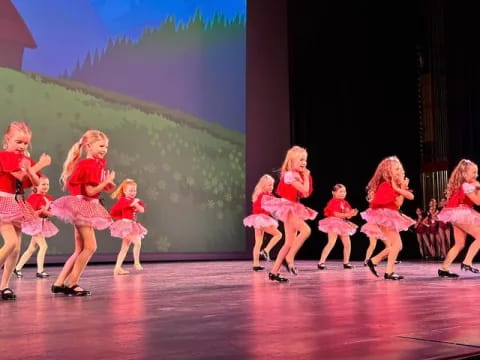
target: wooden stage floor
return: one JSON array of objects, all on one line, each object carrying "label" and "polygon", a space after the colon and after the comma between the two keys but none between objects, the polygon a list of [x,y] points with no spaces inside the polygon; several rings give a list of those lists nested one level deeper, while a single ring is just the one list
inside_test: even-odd
[{"label": "wooden stage floor", "polygon": [[[480,353],[480,275],[463,272],[458,280],[442,279],[436,276],[438,263],[405,262],[397,266],[397,271],[407,278],[397,282],[374,278],[359,262],[354,270],[343,270],[339,261],[330,261],[328,271],[318,271],[314,261],[297,261],[300,274],[287,284],[278,284],[267,280],[267,272],[253,273],[250,261],[220,261],[211,262],[145,263],[143,272],[113,277],[112,272],[113,265],[92,265],[87,268],[82,284],[94,293],[88,298],[74,298],[50,294],[51,279],[34,279],[34,268],[24,268],[24,280],[12,279],[11,287],[16,291],[19,300],[12,302],[0,301],[0,359],[11,359],[269,359],[460,359]],[[55,276],[59,267],[48,267],[47,271]],[[455,263],[451,270],[459,270],[459,265]]]}]

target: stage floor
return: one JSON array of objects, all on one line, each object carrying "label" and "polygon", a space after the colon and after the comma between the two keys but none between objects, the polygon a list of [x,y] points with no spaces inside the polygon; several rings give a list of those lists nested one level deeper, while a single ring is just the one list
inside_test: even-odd
[{"label": "stage floor", "polygon": [[[338,261],[328,262],[328,271],[318,271],[314,261],[297,261],[300,274],[284,285],[267,280],[267,272],[253,273],[250,262],[242,261],[205,262],[145,263],[143,272],[134,272],[126,276],[112,276],[113,265],[92,265],[87,268],[82,284],[94,294],[83,299],[50,294],[51,279],[34,279],[35,268],[24,268],[24,279],[12,279],[11,286],[19,296],[16,302],[0,301],[0,338],[2,359],[283,359],[456,359],[480,353],[480,317],[477,312],[480,301],[480,275],[463,272],[458,280],[442,279],[435,276],[439,263],[405,262],[397,266],[397,272],[405,276],[405,280],[395,282],[376,278],[359,262],[354,270],[344,270]],[[48,267],[47,271],[53,275],[58,273],[59,267]],[[451,270],[459,270],[459,265],[455,263]]]}]

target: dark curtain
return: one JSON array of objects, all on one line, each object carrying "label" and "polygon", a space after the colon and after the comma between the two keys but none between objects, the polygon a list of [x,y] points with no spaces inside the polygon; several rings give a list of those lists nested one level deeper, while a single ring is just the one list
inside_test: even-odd
[{"label": "dark curtain", "polygon": [[[365,187],[380,160],[387,156],[396,155],[400,158],[411,181],[411,187],[418,192],[419,188],[420,154],[418,114],[416,52],[416,40],[421,18],[416,2],[352,1],[325,0],[320,2],[295,1],[291,0],[288,7],[290,92],[292,128],[292,143],[305,146],[309,154],[308,162],[314,179],[315,188],[313,196],[305,203],[320,211],[319,219],[323,217],[323,208],[331,196],[331,187],[337,183],[343,183],[347,188],[347,199],[353,207],[364,210],[368,205],[365,199]],[[319,258],[321,249],[326,243],[326,234],[318,232],[317,221],[311,222],[312,234],[298,256],[306,258]],[[352,259],[363,259],[368,241],[364,234],[355,234],[352,239]],[[399,258],[419,256],[414,233],[403,233],[404,249]],[[405,201],[404,212],[413,217],[418,200],[411,202]],[[336,246],[329,258],[341,258],[342,246]],[[351,220],[360,225],[364,223],[359,216]]]}]

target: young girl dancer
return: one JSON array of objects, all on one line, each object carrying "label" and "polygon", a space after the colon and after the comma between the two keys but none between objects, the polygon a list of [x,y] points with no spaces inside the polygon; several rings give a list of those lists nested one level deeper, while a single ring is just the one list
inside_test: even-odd
[{"label": "young girl dancer", "polygon": [[42,175],[39,180],[39,184],[34,189],[32,194],[27,198],[27,202],[31,205],[36,215],[42,219],[42,230],[39,234],[32,236],[30,243],[27,249],[21,257],[14,270],[14,274],[19,278],[23,278],[22,269],[23,267],[37,249],[38,246],[37,263],[37,269],[36,278],[45,278],[50,275],[44,271],[44,264],[46,252],[48,247],[45,239],[53,236],[58,233],[58,229],[52,222],[47,219],[54,214],[50,211],[50,205],[54,198],[48,194],[49,186],[49,179]]},{"label": "young girl dancer", "polygon": [[404,198],[412,200],[415,196],[408,190],[403,188],[405,181],[403,168],[401,163],[397,157],[393,156],[382,160],[379,164],[372,178],[367,186],[368,199],[370,199],[370,207],[364,212],[360,214],[367,222],[373,225],[377,225],[381,232],[385,242],[386,248],[381,252],[367,261],[367,264],[371,272],[378,277],[375,267],[385,256],[388,256],[388,261],[384,278],[391,280],[399,280],[404,278],[394,272],[394,265],[398,255],[402,248],[402,244],[399,232],[406,230],[416,222],[398,211]]},{"label": "young girl dancer", "polygon": [[41,220],[37,217],[30,205],[23,200],[24,189],[39,184],[38,172],[43,168],[51,164],[51,158],[43,153],[36,164],[27,155],[27,149],[31,141],[32,133],[27,124],[23,122],[12,122],[7,128],[3,140],[3,147],[4,151],[0,151],[0,233],[4,241],[3,245],[0,249],[0,266],[3,266],[3,272],[0,284],[0,295],[3,300],[16,300],[16,295],[9,287],[9,281],[18,258],[21,244],[21,230],[31,236],[41,232]]},{"label": "young girl dancer", "polygon": [[[66,262],[62,270],[51,289],[53,293],[62,293],[66,295],[81,296],[90,295],[90,292],[80,287],[77,283],[87,264],[97,247],[95,234],[95,230],[107,229],[111,225],[112,220],[108,212],[99,202],[99,196],[102,191],[109,192],[113,191],[115,172],[106,170],[104,158],[108,150],[108,138],[103,132],[96,130],[87,130],[79,141],[73,144],[65,161],[60,179],[70,194],[54,201],[51,207],[54,215],[65,221],[74,224],[75,251]],[[84,150],[87,158],[80,160]]]},{"label": "young girl dancer", "polygon": [[[254,189],[252,196],[252,210],[253,214],[248,216],[243,220],[243,224],[248,227],[253,227],[255,231],[255,244],[253,250],[253,270],[256,271],[264,270],[259,261],[260,255],[266,260],[270,260],[270,250],[279,242],[282,237],[281,233],[278,229],[278,222],[269,215],[269,213],[262,208],[262,200],[265,195],[271,196],[274,185],[274,179],[269,175],[263,175],[258,182]],[[265,233],[272,235],[272,237],[266,247],[261,251]]]},{"label": "young girl dancer", "polygon": [[336,184],[332,190],[333,197],[328,203],[324,210],[325,218],[319,221],[318,226],[319,230],[328,234],[328,241],[323,250],[319,262],[317,265],[318,269],[323,270],[327,268],[325,262],[328,256],[335,244],[338,236],[340,236],[344,247],[343,256],[343,269],[351,269],[354,267],[349,263],[351,248],[350,236],[356,232],[357,227],[358,226],[347,220],[358,214],[358,209],[352,209],[349,203],[345,200],[346,194],[346,189],[344,185],[340,184]]},{"label": "young girl dancer", "polygon": [[452,173],[448,182],[446,192],[447,203],[438,216],[440,220],[446,223],[449,222],[453,225],[454,237],[454,245],[449,251],[441,267],[438,271],[438,275],[442,277],[457,278],[458,274],[450,272],[450,266],[464,246],[467,234],[471,235],[475,239],[471,244],[461,265],[461,270],[468,271],[479,274],[480,270],[472,265],[473,260],[480,247],[480,214],[473,209],[473,205],[480,205],[480,184],[477,180],[478,172],[478,168],[476,164],[469,160],[463,159],[458,164]]},{"label": "young girl dancer", "polygon": [[115,191],[110,196],[118,201],[112,207],[110,213],[115,222],[110,227],[111,236],[121,238],[122,242],[121,248],[119,252],[114,270],[114,275],[124,275],[130,272],[123,269],[122,266],[131,243],[135,246],[133,248],[134,268],[138,271],[143,270],[140,260],[140,256],[141,242],[143,238],[147,233],[147,229],[140,224],[136,219],[138,213],[144,213],[146,207],[144,203],[136,197],[137,193],[137,185],[135,181],[131,179],[125,179]]},{"label": "young girl dancer", "polygon": [[307,150],[298,146],[293,146],[287,153],[281,169],[281,178],[278,186],[276,192],[281,198],[276,198],[272,196],[264,196],[262,203],[262,207],[276,218],[284,222],[285,232],[285,242],[279,252],[273,267],[269,275],[269,280],[280,282],[286,282],[288,279],[280,275],[280,268],[283,264],[289,272],[297,276],[298,272],[294,264],[295,255],[311,233],[310,227],[306,224],[305,220],[312,220],[317,216],[317,212],[301,204],[298,199],[309,197],[313,190],[310,172],[306,167],[307,163]]},{"label": "young girl dancer", "polygon": [[427,221],[427,217],[421,208],[417,208],[416,211],[417,218],[414,226],[415,230],[420,253],[422,258],[426,259],[430,256],[434,257],[434,251],[430,244],[429,231],[429,225]]}]

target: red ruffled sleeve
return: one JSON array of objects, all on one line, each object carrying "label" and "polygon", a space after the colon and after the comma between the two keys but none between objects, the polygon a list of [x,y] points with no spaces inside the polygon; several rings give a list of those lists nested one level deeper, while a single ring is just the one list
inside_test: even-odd
[{"label": "red ruffled sleeve", "polygon": [[22,160],[23,156],[23,155],[12,152],[6,151],[0,151],[0,171],[5,172],[11,172],[20,171],[20,161]]},{"label": "red ruffled sleeve", "polygon": [[[83,159],[77,163],[72,173],[68,179],[67,186],[68,191],[73,195],[83,195],[87,196],[85,189],[85,185],[96,186],[101,183],[106,172],[106,168],[104,167],[105,161],[102,159]],[[101,193],[97,193],[94,197],[99,197]]]},{"label": "red ruffled sleeve", "polygon": [[335,198],[330,200],[324,210],[324,215],[328,217],[329,216],[335,216],[335,213],[345,213],[351,211],[352,209],[350,205],[346,200],[340,199],[335,199]]}]

